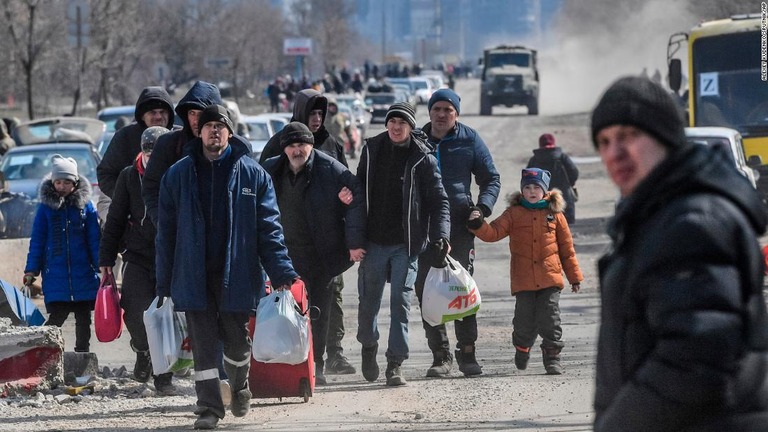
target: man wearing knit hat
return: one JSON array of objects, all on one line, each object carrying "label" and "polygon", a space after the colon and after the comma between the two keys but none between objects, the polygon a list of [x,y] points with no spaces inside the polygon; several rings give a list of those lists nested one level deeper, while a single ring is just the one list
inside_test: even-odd
[{"label": "man wearing knit hat", "polygon": [[390,280],[390,333],[388,338],[386,380],[387,386],[398,386],[406,383],[400,369],[401,363],[409,357],[408,328],[411,295],[418,265],[418,257],[428,246],[442,252],[444,258],[448,250],[449,222],[449,206],[437,167],[437,161],[426,144],[424,134],[413,132],[413,108],[407,104],[393,104],[386,115],[387,131],[368,139],[362,153],[356,176],[363,184],[367,218],[367,242],[365,258],[360,265],[358,281],[359,301],[357,340],[362,344],[362,372],[365,379],[372,382],[378,380],[379,368],[376,360],[379,337],[377,319],[385,285]]},{"label": "man wearing knit hat", "polygon": [[[429,136],[428,143],[433,150],[438,162],[443,184],[450,204],[450,255],[470,272],[474,271],[474,235],[467,228],[470,213],[474,210],[480,210],[484,218],[490,216],[500,190],[500,176],[494,165],[489,149],[477,131],[458,121],[461,108],[459,95],[450,89],[441,89],[433,93],[428,104],[430,122],[423,127],[423,131]],[[477,339],[477,325],[476,314],[454,321],[457,344],[455,352],[460,371],[466,376],[482,374],[481,366],[476,362],[475,343]],[[426,373],[427,377],[440,377],[449,375],[453,361],[453,357],[445,325],[432,326],[423,321],[429,347],[433,355],[433,363]],[[431,251],[420,257],[418,277],[415,285],[417,295],[421,303],[424,284],[433,259]],[[477,200],[472,199],[472,180],[473,176],[479,189]],[[475,220],[474,224],[481,224],[483,220]]]},{"label": "man wearing knit hat", "polygon": [[549,191],[555,188],[561,191],[566,204],[564,214],[569,225],[575,224],[575,205],[577,197],[575,190],[575,184],[578,178],[579,172],[578,168],[571,158],[564,152],[562,148],[556,145],[555,137],[549,133],[544,133],[539,138],[539,144],[538,148],[533,150],[533,155],[529,160],[527,165],[528,169],[534,167],[543,169],[552,173],[552,177]]},{"label": "man wearing knit hat", "polygon": [[311,306],[319,307],[320,315],[314,322],[312,329],[316,384],[326,385],[324,355],[326,351],[330,315],[334,294],[331,279],[347,270],[356,262],[361,261],[365,253],[365,225],[364,202],[359,181],[345,166],[323,152],[314,150],[314,138],[308,127],[300,122],[292,122],[285,126],[281,135],[282,154],[264,161],[262,166],[272,177],[289,255],[296,270],[306,284]]},{"label": "man wearing knit hat", "polygon": [[768,319],[763,291],[764,264],[757,238],[765,234],[768,217],[759,195],[722,154],[706,146],[685,143],[683,115],[669,92],[646,78],[628,77],[615,81],[601,97],[591,116],[592,138],[608,174],[622,196],[608,230],[614,244],[600,261],[601,324],[599,333],[595,398],[595,431],[704,430],[763,431],[768,421],[768,331]]},{"label": "man wearing knit hat", "polygon": [[229,112],[221,105],[210,105],[199,115],[199,137],[190,142],[190,153],[168,169],[160,184],[156,246],[157,294],[161,297],[172,297],[176,311],[185,311],[193,349],[198,418],[194,425],[196,429],[213,429],[224,415],[224,404],[220,390],[218,347],[224,345],[224,366],[231,390],[231,413],[240,418],[248,413],[252,394],[247,386],[251,345],[247,330],[249,315],[264,294],[265,281],[262,272],[262,265],[276,289],[288,289],[297,275],[287,254],[274,189],[267,173],[251,157],[250,142],[234,134]]}]

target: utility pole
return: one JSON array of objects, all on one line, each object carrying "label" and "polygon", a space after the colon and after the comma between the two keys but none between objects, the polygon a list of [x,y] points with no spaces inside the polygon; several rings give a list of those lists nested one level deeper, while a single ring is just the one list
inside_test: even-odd
[{"label": "utility pole", "polygon": [[386,11],[385,2],[379,3],[381,10],[381,31],[382,37],[381,35],[382,53],[382,64],[386,63],[386,21],[385,16]]}]

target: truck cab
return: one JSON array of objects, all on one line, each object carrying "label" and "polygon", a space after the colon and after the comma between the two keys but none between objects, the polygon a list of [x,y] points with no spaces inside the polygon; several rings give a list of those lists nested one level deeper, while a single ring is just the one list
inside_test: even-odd
[{"label": "truck cab", "polygon": [[481,80],[480,115],[491,115],[493,106],[502,105],[509,107],[522,105],[528,107],[528,115],[538,115],[539,105],[539,76],[537,64],[537,51],[523,46],[514,46],[500,45],[495,47],[484,50],[484,55],[481,61],[483,65]]}]

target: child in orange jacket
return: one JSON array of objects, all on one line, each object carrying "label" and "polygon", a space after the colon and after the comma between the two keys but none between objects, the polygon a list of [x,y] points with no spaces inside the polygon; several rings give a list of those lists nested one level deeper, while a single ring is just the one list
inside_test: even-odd
[{"label": "child in orange jacket", "polygon": [[564,371],[560,363],[560,352],[563,346],[559,304],[560,292],[564,287],[563,271],[572,287],[572,292],[578,292],[583,277],[576,258],[571,233],[564,214],[565,200],[558,188],[548,192],[550,172],[533,167],[522,170],[521,192],[515,192],[509,198],[509,206],[504,213],[489,224],[483,220],[483,215],[476,210],[471,213],[467,227],[480,239],[487,242],[495,242],[509,236],[511,289],[516,301],[513,322],[513,343],[516,349],[515,364],[519,370],[526,369],[530,355],[530,349],[536,340],[537,334],[541,336],[543,361],[547,374],[559,375]]}]

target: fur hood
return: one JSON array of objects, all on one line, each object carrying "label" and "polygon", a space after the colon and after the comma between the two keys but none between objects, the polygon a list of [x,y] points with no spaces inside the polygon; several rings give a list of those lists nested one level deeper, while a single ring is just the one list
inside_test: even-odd
[{"label": "fur hood", "polygon": [[84,209],[90,199],[92,192],[91,183],[87,178],[81,175],[78,184],[70,195],[64,198],[60,197],[56,191],[49,174],[42,181],[38,195],[41,203],[46,205],[55,210],[61,209],[66,205],[72,206],[80,209]]},{"label": "fur hood", "polygon": [[[563,213],[566,207],[566,202],[561,191],[555,188],[545,194],[543,199],[549,202],[549,210],[553,213]],[[508,206],[512,207],[515,206],[522,206],[521,202],[523,198],[521,190],[516,192],[512,193],[507,196]]]}]

